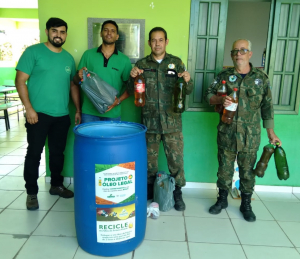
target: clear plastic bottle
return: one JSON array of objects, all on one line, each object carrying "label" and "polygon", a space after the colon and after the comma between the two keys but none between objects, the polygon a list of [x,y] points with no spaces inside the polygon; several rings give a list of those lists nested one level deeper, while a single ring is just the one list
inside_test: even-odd
[{"label": "clear plastic bottle", "polygon": [[238,105],[237,88],[234,88],[232,94],[231,92],[230,96],[232,103],[231,105],[224,108],[222,118],[222,122],[227,124],[231,124],[237,109]]},{"label": "clear plastic bottle", "polygon": [[175,85],[173,92],[172,105],[173,103],[173,111],[176,113],[183,113],[185,109],[185,104],[186,90],[185,86],[186,82],[184,81],[183,77],[179,77]]},{"label": "clear plastic bottle", "polygon": [[135,78],[134,83],[134,90],[135,100],[134,102],[137,107],[143,107],[145,104],[145,81],[142,75],[140,74]]},{"label": "clear plastic bottle", "polygon": [[[221,85],[218,90],[217,92],[217,96],[223,96],[221,97],[227,96],[226,80],[222,80]],[[223,113],[223,110],[224,108],[222,104],[219,104],[215,105],[215,111],[221,114]]]}]

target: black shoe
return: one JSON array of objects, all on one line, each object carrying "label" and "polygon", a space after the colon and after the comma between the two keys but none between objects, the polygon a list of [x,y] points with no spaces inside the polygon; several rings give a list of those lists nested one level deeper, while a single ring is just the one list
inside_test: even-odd
[{"label": "black shoe", "polygon": [[175,210],[180,211],[184,211],[186,207],[186,206],[182,198],[182,194],[181,187],[177,186],[175,186],[175,191],[174,189],[173,193],[175,204],[174,206]]},{"label": "black shoe", "polygon": [[147,200],[153,200],[154,196],[154,184],[147,184]]},{"label": "black shoe", "polygon": [[70,198],[74,197],[74,193],[70,190],[69,190],[62,185],[60,186],[51,186],[51,187],[49,191],[50,194],[53,195],[58,195],[63,198]]},{"label": "black shoe", "polygon": [[214,214],[214,215],[218,214],[224,209],[228,207],[228,202],[227,200],[228,192],[227,190],[219,189],[219,197],[218,195],[217,201],[214,205],[210,207],[209,212],[210,214]]},{"label": "black shoe", "polygon": [[240,208],[240,210],[242,213],[245,220],[249,222],[253,222],[256,221],[256,217],[252,210],[251,203],[251,199],[252,193],[243,193],[242,191],[241,196],[242,200]]},{"label": "black shoe", "polygon": [[37,195],[27,195],[26,205],[28,210],[37,210],[39,207],[38,198],[37,200]]}]

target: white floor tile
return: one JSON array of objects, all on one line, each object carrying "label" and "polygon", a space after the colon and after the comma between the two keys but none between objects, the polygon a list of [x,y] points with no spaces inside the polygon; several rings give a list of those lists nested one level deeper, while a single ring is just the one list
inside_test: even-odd
[{"label": "white floor tile", "polygon": [[6,207],[19,197],[23,192],[21,191],[14,191],[0,190],[0,208],[4,208]]},{"label": "white floor tile", "polygon": [[73,259],[77,249],[78,245],[76,238],[68,237],[53,237],[35,236],[31,236],[24,246],[21,251],[17,257],[17,259],[39,259],[43,258],[52,259],[56,259],[60,258],[67,259]]},{"label": "white floor tile", "polygon": [[25,159],[24,156],[11,156],[7,155],[3,157],[0,160],[0,164],[4,164],[17,165],[23,164]]},{"label": "white floor tile", "polygon": [[232,219],[232,223],[242,245],[253,245],[274,246],[291,247],[293,246],[284,233],[275,221],[264,221],[258,220],[255,222],[248,222],[244,220],[236,219]]},{"label": "white floor tile", "polygon": [[8,174],[18,167],[18,165],[0,165],[0,175],[6,175]]},{"label": "white floor tile", "polygon": [[10,156],[23,156],[25,160],[25,156],[27,152],[27,149],[26,149],[19,148],[9,153]]},{"label": "white floor tile", "polygon": [[33,234],[33,235],[54,236],[59,236],[66,237],[64,236],[72,237],[76,237],[75,225],[74,214],[73,212],[62,212],[50,211],[42,222]]},{"label": "white floor tile", "polygon": [[300,259],[300,255],[295,248],[276,247],[256,246],[251,246],[243,245],[244,250],[248,259],[284,259],[282,258],[291,259]]},{"label": "white floor tile", "polygon": [[13,147],[17,149],[18,148],[24,145],[24,142],[14,142],[6,141],[8,142],[4,142],[0,144],[0,148],[8,148]]},{"label": "white floor tile", "polygon": [[[49,210],[57,200],[58,198],[58,196],[54,196],[49,194],[50,193],[43,192],[39,192],[38,194],[39,210]],[[25,192],[15,200],[8,208],[11,209],[21,209],[26,210],[26,203],[27,193]]]},{"label": "white floor tile", "polygon": [[146,240],[158,240],[179,241],[185,241],[185,235],[184,220],[183,216],[179,217],[180,216],[160,216],[159,218],[155,220],[150,218],[147,219],[147,225],[145,237]]},{"label": "white floor tile", "polygon": [[118,256],[112,257],[106,257],[94,255],[90,254],[86,252],[82,249],[79,247],[75,255],[74,259],[95,259],[104,258],[121,259],[132,259],[132,252]]},{"label": "white floor tile", "polygon": [[239,242],[231,223],[229,219],[211,218],[205,218],[185,217],[188,240],[190,242],[202,242],[213,243],[234,244],[239,244]]},{"label": "white floor tile", "polygon": [[23,142],[27,143],[27,136],[21,136],[19,135],[15,137],[9,139],[9,141],[16,142]]},{"label": "white floor tile", "polygon": [[245,255],[241,246],[241,245],[223,244],[219,244],[197,243],[193,243],[189,242],[189,247],[191,259],[215,259],[219,258],[226,259],[246,259]]},{"label": "white floor tile", "polygon": [[40,192],[44,191],[49,192],[51,186],[49,182],[48,184],[45,180],[45,178],[43,175],[41,178],[40,176],[38,180],[39,192]]},{"label": "white floor tile", "polygon": [[298,222],[281,222],[279,221],[278,223],[281,227],[285,233],[291,241],[295,246],[296,247],[300,247],[300,223]]},{"label": "white floor tile", "polygon": [[299,202],[300,204],[300,200],[296,198],[293,194],[294,193],[283,193],[265,192],[256,192],[258,196],[259,196],[261,200],[266,201],[275,201],[292,202]]},{"label": "white floor tile", "polygon": [[18,176],[23,177],[24,168],[24,164],[23,164],[21,165],[20,165],[13,170],[7,175],[11,176]]},{"label": "white floor tile", "polygon": [[41,211],[37,210],[35,211],[21,210],[17,210],[5,209],[0,215],[0,233],[7,234],[22,234],[27,235],[31,234],[42,220],[46,213],[46,211]]},{"label": "white floor tile", "polygon": [[160,241],[156,241],[144,240],[142,244],[135,250],[134,259],[168,259],[166,258],[178,259],[189,258],[187,243],[188,242],[180,242]]},{"label": "white floor tile", "polygon": [[0,148],[0,155],[3,156],[9,154],[9,153],[14,151],[15,150],[17,149],[14,147],[8,147],[6,148]]},{"label": "white floor tile", "polygon": [[[251,203],[252,208],[254,213],[255,213],[257,220],[274,220],[273,216],[270,213],[265,206],[262,201],[257,200],[253,200]],[[244,219],[243,218],[243,216],[241,212],[240,213],[240,208],[241,200],[235,200],[233,199],[228,201],[229,203],[228,209],[227,207],[226,210],[230,218]]]},{"label": "white floor tile", "polygon": [[300,203],[288,202],[282,202],[264,201],[265,206],[266,206],[274,218],[279,221],[295,221],[300,222]]},{"label": "white floor tile", "polygon": [[188,217],[193,217],[220,218],[228,218],[228,216],[226,212],[226,210],[222,210],[220,214],[215,215],[211,215],[209,212],[209,208],[214,204],[215,204],[217,199],[216,198],[212,199],[205,199],[189,198],[185,198],[184,200],[186,204],[186,210],[184,211],[184,215]]},{"label": "white floor tile", "polygon": [[25,182],[23,178],[23,177],[10,176],[6,176],[2,178],[0,182],[0,190],[25,190]]},{"label": "white floor tile", "polygon": [[293,193],[295,197],[296,196],[299,200],[300,202],[300,193]]},{"label": "white floor tile", "polygon": [[27,240],[27,237],[23,236],[24,237],[20,236],[19,237],[12,235],[6,235],[0,234],[0,248],[1,258],[5,259],[9,259],[14,258],[14,257],[23,245]]},{"label": "white floor tile", "polygon": [[190,188],[182,188],[183,198],[187,198],[187,197],[191,198],[195,198],[212,199],[216,199],[218,193],[216,189],[208,189]]},{"label": "white floor tile", "polygon": [[160,211],[160,215],[163,216],[183,216],[183,212],[182,211],[178,211],[173,208],[171,210],[164,212]]},{"label": "white floor tile", "polygon": [[69,199],[59,198],[58,200],[52,208],[51,211],[67,211],[74,212],[74,200],[73,198]]}]

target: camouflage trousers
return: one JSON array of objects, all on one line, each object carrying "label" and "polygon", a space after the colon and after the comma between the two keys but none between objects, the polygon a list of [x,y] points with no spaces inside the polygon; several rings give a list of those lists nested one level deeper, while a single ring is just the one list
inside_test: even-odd
[{"label": "camouflage trousers", "polygon": [[231,190],[232,186],[232,181],[234,170],[234,162],[237,155],[237,161],[239,168],[240,186],[239,188],[241,192],[248,193],[253,193],[255,182],[255,175],[253,171],[254,166],[257,158],[257,152],[234,152],[226,150],[219,148],[218,151],[218,160],[219,164],[217,186],[218,188],[226,190]]},{"label": "camouflage trousers", "polygon": [[160,134],[146,133],[147,150],[148,168],[148,184],[153,184],[155,180],[156,174],[158,171],[158,159],[160,142],[162,141],[165,153],[167,160],[169,171],[171,176],[175,178],[175,184],[181,187],[185,186],[186,182],[184,174],[183,159],[183,136],[181,132],[175,132],[177,133]]}]

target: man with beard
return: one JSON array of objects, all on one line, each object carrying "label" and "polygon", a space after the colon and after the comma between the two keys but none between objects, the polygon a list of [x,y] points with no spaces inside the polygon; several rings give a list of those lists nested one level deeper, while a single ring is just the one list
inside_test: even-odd
[{"label": "man with beard", "polygon": [[[118,26],[115,21],[107,20],[102,25],[100,35],[102,38],[103,43],[97,48],[95,48],[85,51],[81,59],[78,67],[79,71],[74,78],[74,82],[78,85],[83,76],[83,69],[87,69],[95,73],[114,88],[120,92],[122,91],[122,86],[129,78],[131,68],[131,63],[129,58],[121,52],[116,49],[115,42],[119,39]],[[110,106],[104,114],[100,114],[85,94],[83,92],[82,109],[82,122],[101,121],[110,120],[120,121],[121,117],[121,108],[119,104],[129,96],[126,90],[124,92],[115,97],[114,103]]]},{"label": "man with beard", "polygon": [[39,176],[39,165],[46,139],[48,136],[49,158],[49,165],[51,173],[51,187],[49,191],[51,195],[58,195],[64,198],[70,198],[74,196],[73,192],[65,188],[63,184],[63,177],[61,173],[63,169],[64,159],[64,153],[70,121],[68,105],[70,92],[77,111],[75,115],[75,124],[80,123],[81,119],[79,88],[74,84],[72,80],[76,72],[75,63],[73,57],[61,47],[65,42],[67,35],[67,23],[59,18],[50,18],[47,22],[45,31],[48,38],[47,42],[34,45],[27,48],[21,57],[16,68],[17,72],[15,82],[20,97],[26,110],[26,123],[28,147],[25,158],[24,171],[25,186],[27,191],[27,198],[26,205],[28,210],[35,210],[39,208],[37,196],[38,190],[37,180]]}]

